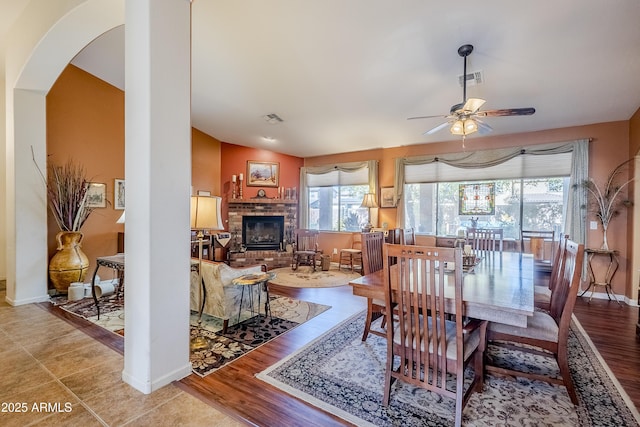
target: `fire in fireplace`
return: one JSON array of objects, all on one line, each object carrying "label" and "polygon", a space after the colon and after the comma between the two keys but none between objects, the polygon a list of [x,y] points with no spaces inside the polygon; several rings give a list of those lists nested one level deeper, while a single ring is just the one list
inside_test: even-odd
[{"label": "fire in fireplace", "polygon": [[245,216],[242,217],[242,241],[247,250],[277,250],[281,249],[284,233],[284,216]]}]

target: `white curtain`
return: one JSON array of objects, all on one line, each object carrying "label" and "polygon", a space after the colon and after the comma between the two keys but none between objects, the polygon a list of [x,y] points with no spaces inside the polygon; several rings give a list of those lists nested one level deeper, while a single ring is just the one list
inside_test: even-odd
[{"label": "white curtain", "polygon": [[[490,176],[494,179],[509,177],[515,178],[514,173],[523,177],[540,176],[540,162],[533,158],[526,160],[525,156],[544,156],[555,155],[556,162],[549,161],[544,170],[543,176],[549,176],[570,173],[571,179],[564,229],[575,242],[584,243],[586,232],[586,192],[580,184],[586,180],[588,175],[588,139],[575,141],[469,152],[399,158],[395,159],[394,195],[398,206],[396,222],[398,227],[403,228],[405,215],[403,191],[407,176],[407,166],[422,166],[431,170],[419,170],[423,168],[412,168],[412,180],[417,180],[421,174],[430,182],[453,180],[454,170],[443,167],[439,168],[440,164],[467,170],[492,168],[507,163],[504,168],[494,168],[491,173],[478,173],[478,177],[484,179]],[[568,161],[567,153],[571,153],[571,166],[563,164]],[[466,179],[475,179],[475,174],[467,172]],[[517,158],[523,156],[522,160]]]},{"label": "white curtain", "polygon": [[343,184],[347,185],[368,184],[370,193],[377,194],[378,182],[378,163],[375,159],[370,161],[342,163],[311,167],[301,167],[300,176],[299,212],[299,223],[301,228],[308,228],[309,218],[309,210],[308,191],[309,181],[314,182],[329,181],[334,178],[326,176],[338,172],[355,175],[367,168],[367,182],[353,182],[347,176],[344,183],[339,182],[335,182],[335,185]]}]

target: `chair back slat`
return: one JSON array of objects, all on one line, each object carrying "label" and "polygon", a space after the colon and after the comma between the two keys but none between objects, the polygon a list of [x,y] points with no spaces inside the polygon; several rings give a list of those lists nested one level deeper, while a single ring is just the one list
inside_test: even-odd
[{"label": "chair back slat", "polygon": [[372,233],[362,233],[362,251],[363,273],[365,275],[383,269],[383,256],[384,234],[381,232],[374,232]]}]

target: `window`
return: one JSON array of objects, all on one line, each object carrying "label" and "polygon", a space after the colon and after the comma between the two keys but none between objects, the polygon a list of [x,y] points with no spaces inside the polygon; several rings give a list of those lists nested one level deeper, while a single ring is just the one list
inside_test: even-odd
[{"label": "window", "polygon": [[[477,227],[496,227],[504,229],[504,237],[519,239],[520,230],[555,230],[558,235],[564,223],[564,207],[567,201],[569,182],[569,177],[551,177],[549,178],[537,178],[472,181],[405,184],[404,191],[405,199],[405,225],[423,233],[443,235],[457,235],[459,231],[471,226],[471,219],[477,220]],[[478,189],[478,200],[485,200],[490,196],[482,191],[493,186],[493,215],[479,210],[477,215],[470,214],[460,207],[469,205],[460,202],[460,196],[472,198],[477,195],[473,194],[474,188]]]},{"label": "window", "polygon": [[362,162],[355,164],[344,164],[305,169],[305,184],[303,188],[304,194],[301,198],[307,207],[305,228],[327,231],[360,231],[369,220],[369,214],[368,209],[361,206],[365,194],[370,192],[370,168],[377,172],[377,162]]},{"label": "window", "polygon": [[343,186],[317,187],[309,187],[309,221],[308,228],[320,230],[341,231],[360,231],[368,221],[368,209],[360,207],[365,194],[369,191],[369,185],[345,185]]}]

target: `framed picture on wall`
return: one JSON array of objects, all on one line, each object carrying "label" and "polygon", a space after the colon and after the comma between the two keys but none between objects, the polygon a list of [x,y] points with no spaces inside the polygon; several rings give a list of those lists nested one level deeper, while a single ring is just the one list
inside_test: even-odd
[{"label": "framed picture on wall", "polygon": [[102,183],[87,183],[87,197],[86,201],[89,208],[105,208],[107,203],[106,202],[106,184]]},{"label": "framed picture on wall", "polygon": [[121,210],[125,209],[125,180],[121,179],[114,179],[114,209]]},{"label": "framed picture on wall", "polygon": [[249,186],[272,187],[278,187],[279,179],[279,162],[269,162],[247,161],[247,174],[246,185]]},{"label": "framed picture on wall", "polygon": [[394,196],[394,187],[382,187],[380,193],[380,208],[389,208],[396,207],[396,202]]}]

